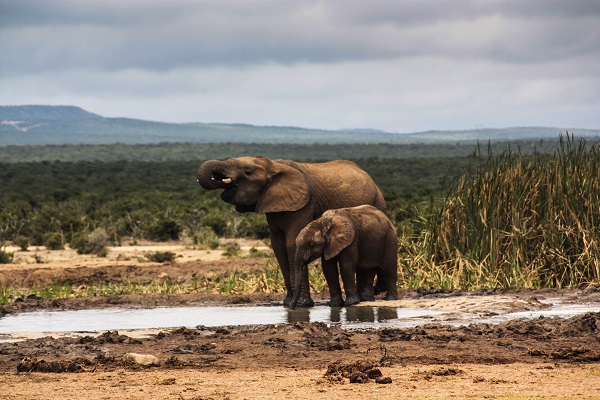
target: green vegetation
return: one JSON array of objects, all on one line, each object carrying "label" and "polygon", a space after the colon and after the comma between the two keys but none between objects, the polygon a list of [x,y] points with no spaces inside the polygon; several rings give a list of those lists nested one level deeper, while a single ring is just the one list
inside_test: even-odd
[{"label": "green vegetation", "polygon": [[175,257],[175,253],[174,253],[170,251],[162,251],[164,252],[156,251],[158,252],[149,253],[145,253],[146,258],[147,258],[151,261],[159,263],[169,262],[173,261]]},{"label": "green vegetation", "polygon": [[14,245],[19,246],[19,248],[23,251],[27,251],[29,247],[29,240],[27,237],[18,235],[13,241]]},{"label": "green vegetation", "polygon": [[[388,206],[388,214],[397,227],[400,243],[399,260],[400,286],[407,288],[434,288],[472,290],[503,288],[574,287],[600,285],[600,145],[565,137],[550,151],[524,151],[518,146],[505,147],[498,153],[492,145],[483,156],[478,148],[468,156],[455,157],[381,158],[354,158],[374,179],[382,190]],[[199,248],[214,249],[221,245],[222,237],[267,238],[268,229],[264,215],[252,213],[240,214],[219,198],[219,193],[202,190],[195,181],[195,173],[200,161],[123,161],[109,161],[0,163],[0,241],[28,241],[32,244],[70,245],[86,253],[93,232],[105,232],[96,242],[118,244],[124,238],[159,240],[190,238]],[[282,292],[283,282],[275,262],[272,258],[264,271],[250,275],[232,274],[175,286],[162,283],[151,288],[134,285],[130,288],[93,288],[94,292],[151,290],[204,291],[213,293]],[[326,286],[319,269],[313,268],[310,280],[314,291],[321,292]],[[238,248],[224,244],[231,257],[237,256]]]},{"label": "green vegetation", "polygon": [[1,251],[0,249],[0,264],[5,264],[12,263],[13,257],[13,253],[9,252],[7,252],[2,249]]},{"label": "green vegetation", "polygon": [[488,155],[486,162],[473,171],[463,174],[444,201],[412,219],[413,234],[400,232],[400,280],[408,287],[417,287],[474,290],[503,288],[580,287],[600,285],[600,146],[587,146],[581,142],[577,144],[567,136],[553,155],[537,155],[526,157],[518,152],[507,151],[498,156]]},{"label": "green vegetation", "polygon": [[106,256],[107,250],[107,246],[109,243],[109,236],[103,228],[98,228],[89,234],[89,235],[83,232],[74,233],[69,244],[72,249],[76,249],[78,254],[95,254],[101,256]]},{"label": "green vegetation", "polygon": [[[52,245],[60,247],[67,243],[85,253],[83,241],[95,230],[102,229],[106,232],[108,244],[119,244],[123,238],[158,240],[173,240],[189,237],[196,243],[212,248],[218,246],[218,237],[268,238],[268,227],[264,215],[252,213],[241,214],[220,199],[217,191],[210,192],[199,188],[195,175],[200,161],[166,161],[160,162],[116,161],[112,162],[70,162],[8,163],[0,164],[0,228],[0,240],[12,241],[18,236],[26,237],[32,245],[42,245],[51,233]],[[390,211],[398,222],[409,219],[414,205],[433,196],[441,196],[446,177],[454,176],[473,162],[472,156],[457,158],[379,159],[360,159],[354,160],[372,175],[382,189]]]},{"label": "green vegetation", "polygon": [[567,136],[553,156],[524,157],[521,153],[505,152],[497,157],[489,157],[486,164],[473,173],[462,175],[455,189],[444,203],[431,236],[432,258],[442,269],[441,273],[456,287],[570,287],[600,282],[600,146],[586,147],[583,142],[576,144]]},{"label": "green vegetation", "polygon": [[[66,162],[80,162],[101,161],[105,162],[126,161],[196,161],[207,159],[222,159],[252,154],[275,158],[302,160],[364,159],[374,158],[383,159],[445,158],[471,156],[477,145],[475,140],[434,143],[417,142],[405,144],[375,143],[298,144],[284,143],[271,144],[263,143],[178,143],[132,144],[42,145],[0,146],[0,163],[61,161]],[[559,140],[519,140],[508,142],[501,140],[489,143],[495,154],[503,152],[508,146],[519,149],[524,154],[552,152]]]},{"label": "green vegetation", "polygon": [[[277,263],[273,260],[269,260],[261,271],[253,274],[244,274],[237,271],[221,276],[203,277],[184,283],[178,283],[168,280],[146,283],[133,282],[125,283],[104,283],[92,285],[83,285],[75,287],[68,282],[56,282],[50,285],[42,286],[35,286],[29,289],[5,288],[0,287],[0,304],[9,302],[16,298],[24,298],[28,296],[35,296],[45,299],[100,296],[130,294],[175,293],[194,293],[231,294],[266,293],[284,293],[284,280]],[[312,288],[318,292],[322,292],[326,285],[319,266],[312,264],[309,268],[309,281]]]}]

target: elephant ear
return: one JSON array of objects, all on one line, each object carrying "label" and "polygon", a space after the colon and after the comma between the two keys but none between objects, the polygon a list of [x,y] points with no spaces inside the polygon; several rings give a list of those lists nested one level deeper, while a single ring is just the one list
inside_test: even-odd
[{"label": "elephant ear", "polygon": [[310,191],[306,179],[300,171],[285,164],[273,161],[273,165],[271,182],[266,186],[256,206],[256,212],[265,213],[289,211],[296,211],[304,207],[308,202],[310,198]]},{"label": "elephant ear", "polygon": [[354,226],[348,218],[338,215],[333,215],[326,218],[331,220],[325,224],[330,226],[327,232],[328,241],[324,253],[325,260],[328,260],[338,255],[343,249],[347,247],[353,242],[355,235]]}]

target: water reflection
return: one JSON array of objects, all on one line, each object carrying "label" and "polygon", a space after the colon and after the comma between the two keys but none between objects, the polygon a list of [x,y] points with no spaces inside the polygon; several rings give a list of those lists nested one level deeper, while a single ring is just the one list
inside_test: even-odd
[{"label": "water reflection", "polygon": [[[10,314],[0,318],[0,334],[12,332],[56,332],[159,328],[165,328],[185,326],[191,328],[201,325],[208,327],[235,325],[253,325],[291,323],[303,321],[339,324],[343,327],[353,329],[391,327],[408,327],[434,322],[462,325],[472,323],[482,322],[496,324],[510,319],[535,318],[542,316],[562,317],[566,318],[586,312],[600,312],[600,304],[572,305],[563,305],[556,303],[551,309],[518,313],[510,313],[484,318],[477,314],[459,313],[454,317],[446,312],[427,309],[352,306],[344,308],[333,308],[322,306],[292,310],[275,306],[231,307],[184,307],[141,309],[120,309],[116,308],[93,310],[59,311],[51,311]],[[438,317],[443,314],[447,314],[442,320]]]},{"label": "water reflection", "polygon": [[345,323],[349,322],[358,323],[379,323],[398,318],[398,308],[376,307],[333,307],[325,309],[325,311],[329,310],[329,316],[325,315],[322,309],[318,308],[302,308],[291,310],[287,310],[287,323],[302,322],[313,322],[320,321],[334,323]]},{"label": "water reflection", "polygon": [[287,322],[289,323],[302,322],[306,322],[310,321],[310,309],[308,308],[296,308],[298,309],[288,310],[287,317]]}]

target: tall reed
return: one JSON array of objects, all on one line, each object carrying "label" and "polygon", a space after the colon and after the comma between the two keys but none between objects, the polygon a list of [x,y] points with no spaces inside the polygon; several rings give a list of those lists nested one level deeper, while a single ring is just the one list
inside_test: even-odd
[{"label": "tall reed", "polygon": [[489,150],[487,161],[471,173],[464,174],[458,181],[455,189],[447,198],[433,224],[431,235],[422,237],[420,245],[427,256],[430,269],[444,276],[450,286],[470,289],[497,287],[508,288],[573,287],[600,283],[600,147],[597,142],[589,146],[583,139],[577,142],[568,134],[562,136],[554,154],[525,156],[519,151],[507,150],[495,157]]}]

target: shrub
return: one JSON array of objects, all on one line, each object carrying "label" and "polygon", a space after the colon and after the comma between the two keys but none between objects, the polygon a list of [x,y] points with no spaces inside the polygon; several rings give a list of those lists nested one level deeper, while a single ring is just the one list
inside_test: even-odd
[{"label": "shrub", "polygon": [[221,237],[226,235],[227,227],[228,226],[227,221],[222,215],[216,212],[209,212],[202,220],[202,226],[210,228],[215,232],[217,236]]},{"label": "shrub", "polygon": [[78,232],[72,235],[71,241],[69,244],[72,249],[76,249],[78,254],[95,254],[103,257],[107,255],[107,251],[106,246],[108,245],[109,239],[108,235],[103,228],[97,228],[91,233],[89,235],[83,232]]},{"label": "shrub", "polygon": [[253,213],[255,214],[244,214],[240,221],[236,225],[235,233],[234,233],[236,237],[245,237],[250,238],[263,239],[269,237],[270,235],[269,227],[265,216],[262,214]]},{"label": "shrub", "polygon": [[194,237],[195,244],[211,249],[215,249],[219,246],[220,242],[218,237],[212,229],[208,227],[203,227]]},{"label": "shrub", "polygon": [[30,243],[29,244],[29,240],[27,237],[20,235],[13,240],[14,245],[19,246],[22,251],[27,251]]},{"label": "shrub", "polygon": [[158,252],[149,253],[145,253],[145,256],[151,261],[160,263],[173,261],[175,257],[175,253],[168,251],[162,252],[156,251]]},{"label": "shrub", "polygon": [[148,228],[148,235],[151,240],[160,241],[174,240],[178,240],[180,234],[182,229],[178,222],[172,219],[167,218],[163,218],[151,224]]},{"label": "shrub", "polygon": [[88,236],[87,241],[86,252],[99,255],[102,254],[106,255],[107,251],[106,247],[108,244],[109,238],[107,232],[102,228],[97,228]]},{"label": "shrub", "polygon": [[227,250],[223,253],[223,257],[224,256],[230,257],[238,255],[241,249],[240,245],[236,242],[231,241],[233,242],[227,242],[225,245],[225,250]]},{"label": "shrub", "polygon": [[88,236],[86,233],[82,232],[78,232],[73,234],[69,243],[70,248],[76,250],[78,254],[85,254],[86,247]]},{"label": "shrub", "polygon": [[64,247],[61,234],[57,232],[52,232],[47,234],[46,234],[44,238],[44,244],[47,248],[49,250],[62,250],[65,248]]},{"label": "shrub", "polygon": [[4,250],[0,250],[0,264],[7,264],[12,263],[13,259],[13,253],[2,251]]}]

